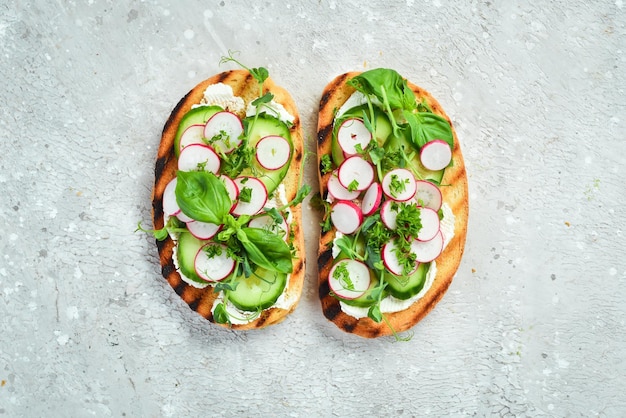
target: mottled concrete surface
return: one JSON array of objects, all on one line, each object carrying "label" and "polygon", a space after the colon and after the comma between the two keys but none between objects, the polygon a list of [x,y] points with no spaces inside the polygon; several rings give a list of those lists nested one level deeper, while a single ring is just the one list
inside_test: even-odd
[{"label": "mottled concrete surface", "polygon": [[[532,2],[415,0],[379,2],[326,0],[237,2],[229,1],[10,1],[0,4],[0,396],[0,416],[356,416],[626,416],[626,249],[625,240],[626,158],[626,7],[621,0]],[[212,327],[184,304],[161,277],[153,240],[133,230],[139,220],[149,221],[155,154],[162,126],[179,98],[201,79],[233,67],[217,64],[228,49],[241,51],[240,59],[251,66],[266,66],[277,81],[291,91],[300,108],[309,149],[313,151],[317,103],[324,84],[343,71],[388,66],[433,92],[453,119],[464,150],[470,183],[471,218],[465,256],[450,290],[434,311],[416,327],[411,342],[371,341],[341,333],[321,315],[315,287],[318,214],[304,207],[308,262],[306,287],[299,307],[284,323],[261,332],[238,333]],[[316,187],[314,162],[307,166],[306,179]]]}]

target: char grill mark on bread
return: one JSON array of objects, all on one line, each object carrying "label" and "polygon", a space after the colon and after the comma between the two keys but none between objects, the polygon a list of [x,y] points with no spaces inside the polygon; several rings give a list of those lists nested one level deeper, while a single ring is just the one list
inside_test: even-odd
[{"label": "char grill mark on bread", "polygon": [[[429,313],[445,294],[459,265],[464,248],[467,230],[468,212],[467,178],[462,153],[454,127],[451,123],[454,140],[452,154],[453,164],[447,168],[441,182],[443,199],[450,207],[455,217],[455,235],[436,262],[437,272],[434,283],[426,294],[407,309],[399,312],[385,314],[389,322],[397,332],[409,329]],[[378,323],[366,317],[358,319],[344,313],[338,300],[330,294],[328,275],[333,262],[331,253],[335,232],[335,228],[320,234],[318,258],[318,289],[324,315],[340,329],[367,338],[374,338],[391,334],[392,330],[383,322]],[[350,72],[339,76],[329,83],[321,96],[318,119],[318,157],[320,192],[323,199],[328,195],[326,185],[331,174],[321,175],[321,156],[331,152],[332,134],[335,110],[341,107],[355,90],[346,84],[347,80],[359,74],[358,72]],[[436,99],[425,90],[409,82],[408,86],[414,93],[418,101],[425,100],[434,112],[451,122]]]}]

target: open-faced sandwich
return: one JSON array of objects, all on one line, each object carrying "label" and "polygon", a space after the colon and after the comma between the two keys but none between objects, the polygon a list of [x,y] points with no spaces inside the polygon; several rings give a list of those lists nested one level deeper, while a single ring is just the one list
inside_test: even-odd
[{"label": "open-faced sandwich", "polygon": [[340,75],[326,86],[320,102],[318,125],[318,156],[321,200],[325,210],[319,249],[319,294],[325,316],[344,331],[370,338],[399,333],[412,327],[436,305],[448,288],[459,265],[465,244],[468,216],[467,178],[460,146],[450,120],[436,100],[425,90],[409,82],[393,70],[380,68],[360,73],[356,72]]},{"label": "open-faced sandwich", "polygon": [[[274,83],[265,68],[242,68],[246,69],[227,71],[216,75],[198,84],[176,106],[164,127],[157,157],[153,195],[153,223],[163,275],[175,291],[191,308],[210,321],[235,329],[254,329],[280,322],[295,308],[301,295],[305,271],[300,203],[309,190],[308,186],[302,187],[299,182],[303,159],[303,142],[298,111],[289,93]],[[222,61],[237,61],[231,55]]]}]

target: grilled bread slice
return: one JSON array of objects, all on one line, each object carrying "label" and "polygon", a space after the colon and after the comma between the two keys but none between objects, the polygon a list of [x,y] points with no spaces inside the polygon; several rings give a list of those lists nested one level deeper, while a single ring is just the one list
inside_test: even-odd
[{"label": "grilled bread slice", "polygon": [[[164,127],[158,151],[155,170],[155,180],[152,199],[153,223],[156,230],[163,228],[166,221],[163,209],[163,196],[165,188],[170,181],[176,177],[177,167],[177,153],[175,149],[176,136],[182,119],[193,107],[203,102],[204,92],[209,86],[221,83],[231,87],[234,95],[243,99],[244,105],[241,109],[229,109],[243,118],[248,104],[269,92],[273,95],[273,100],[279,104],[294,118],[288,126],[293,146],[289,168],[283,180],[285,200],[289,202],[297,195],[301,165],[304,150],[300,119],[296,105],[288,92],[268,77],[263,83],[263,92],[259,94],[259,84],[248,70],[232,70],[215,75],[200,83],[181,99],[172,112]],[[258,329],[281,322],[295,309],[301,295],[305,271],[305,257],[300,205],[292,207],[289,221],[290,242],[293,246],[292,258],[293,270],[281,297],[289,303],[277,307],[264,308],[255,319],[242,323],[230,323],[216,320],[214,313],[214,306],[219,294],[211,285],[200,289],[182,278],[176,259],[176,251],[177,241],[171,235],[157,244],[163,276],[178,295],[188,304],[190,308],[211,322],[238,330]]]},{"label": "grilled bread slice", "polygon": [[[355,317],[343,311],[339,298],[335,297],[329,286],[329,273],[335,261],[333,257],[333,242],[338,234],[335,226],[320,234],[318,259],[319,275],[318,281],[319,295],[324,315],[343,331],[356,334],[362,337],[373,338],[404,331],[412,327],[429,313],[441,299],[450,285],[459,266],[464,249],[468,220],[468,198],[467,179],[463,156],[456,133],[452,127],[454,142],[452,153],[452,163],[445,170],[440,187],[443,197],[443,202],[450,207],[455,217],[453,237],[436,260],[436,275],[432,284],[424,295],[405,309],[395,312],[383,313],[386,320],[376,322],[368,316]],[[341,108],[356,90],[346,82],[361,73],[349,72],[338,76],[326,86],[320,100],[317,131],[317,146],[319,169],[320,192],[322,199],[328,198],[328,182],[331,174],[323,171],[323,159],[325,155],[332,155],[334,123],[337,110]],[[449,118],[434,97],[425,90],[407,81],[408,86],[414,94],[418,103],[424,103],[436,114],[441,116],[450,122]]]}]

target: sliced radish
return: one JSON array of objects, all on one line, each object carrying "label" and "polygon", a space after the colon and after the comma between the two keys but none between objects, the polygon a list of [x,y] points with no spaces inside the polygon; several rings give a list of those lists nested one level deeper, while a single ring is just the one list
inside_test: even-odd
[{"label": "sliced radish", "polygon": [[367,265],[357,260],[349,259],[343,259],[336,263],[330,270],[328,280],[330,288],[334,294],[343,299],[353,299],[357,298],[365,293],[369,287],[371,282],[371,278],[370,271]]},{"label": "sliced radish", "polygon": [[450,145],[446,142],[439,139],[431,140],[423,146],[420,151],[420,160],[424,167],[430,170],[436,171],[444,169],[450,164],[452,157],[452,151]]},{"label": "sliced radish", "polygon": [[218,172],[220,167],[220,158],[211,147],[203,144],[191,144],[181,150],[178,161],[178,169],[181,171],[206,171],[214,173],[214,174]]},{"label": "sliced radish", "polygon": [[239,194],[239,190],[237,185],[232,179],[225,175],[220,175],[219,177],[222,181],[225,186],[230,199],[232,203],[231,212],[233,211],[236,206],[237,200]]},{"label": "sliced radish", "polygon": [[276,170],[284,166],[289,160],[291,153],[291,148],[289,142],[283,137],[275,135],[270,135],[260,139],[256,146],[256,159],[262,167],[268,170]]},{"label": "sliced radish", "polygon": [[440,221],[438,213],[434,210],[430,208],[422,207],[420,209],[420,219],[421,227],[416,238],[420,241],[428,241],[434,238],[436,234],[440,231]]},{"label": "sliced radish", "polygon": [[218,225],[210,223],[203,222],[197,221],[191,221],[186,223],[187,228],[192,235],[199,239],[203,240],[207,240],[213,238],[221,229],[223,225]]},{"label": "sliced radish", "polygon": [[356,231],[363,221],[363,217],[361,209],[354,203],[350,201],[338,201],[333,205],[331,213],[331,219],[336,229],[343,234],[350,234]]},{"label": "sliced radish", "polygon": [[416,181],[416,188],[415,199],[418,205],[430,208],[437,211],[441,208],[442,202],[442,194],[439,188],[434,184],[428,181],[422,180]]},{"label": "sliced radish", "polygon": [[[381,257],[386,268],[393,274],[397,276],[405,275],[403,271],[404,267],[399,258],[398,257],[397,245],[394,239],[383,246],[381,253]],[[408,274],[414,273],[418,266],[417,261]]]},{"label": "sliced radish", "polygon": [[361,208],[364,216],[369,216],[377,210],[380,205],[382,198],[383,193],[382,188],[380,184],[374,181],[370,186],[365,193],[362,200],[361,204]]},{"label": "sliced radish", "polygon": [[383,192],[389,197],[397,201],[407,201],[415,196],[416,188],[416,181],[414,176],[410,170],[402,168],[398,168],[390,171],[384,175],[382,182]]},{"label": "sliced radish", "polygon": [[416,260],[423,263],[429,262],[435,259],[440,255],[443,250],[444,239],[441,231],[439,231],[434,238],[428,241],[423,241],[413,240],[411,243],[411,250],[416,256]]},{"label": "sliced radish", "polygon": [[181,211],[176,199],[175,191],[177,183],[177,178],[174,178],[167,184],[164,190],[162,200],[163,211],[165,215],[170,216],[176,216],[181,213]]},{"label": "sliced radish", "polygon": [[352,200],[356,199],[360,195],[360,191],[351,191],[344,187],[339,181],[337,174],[337,170],[335,170],[329,178],[327,185],[328,191],[332,198],[336,200]]},{"label": "sliced radish", "polygon": [[363,151],[365,150],[372,138],[372,134],[367,128],[364,122],[359,119],[347,119],[342,123],[337,132],[337,140],[339,145],[346,156],[357,154],[357,145],[359,145]]},{"label": "sliced radish", "polygon": [[194,219],[185,214],[181,211],[175,216],[182,222],[185,223],[193,222],[194,220]]},{"label": "sliced radish", "polygon": [[391,230],[395,230],[397,226],[396,221],[397,215],[398,217],[399,206],[394,210],[394,206],[399,204],[392,200],[387,200],[382,204],[380,213],[381,219],[383,223],[387,228]]},{"label": "sliced radish", "polygon": [[184,148],[189,145],[194,144],[203,144],[204,132],[205,124],[194,124],[189,126],[188,126],[182,134],[179,140],[179,152]]},{"label": "sliced radish", "polygon": [[226,111],[222,111],[214,114],[207,122],[204,128],[204,137],[210,141],[217,152],[228,153],[238,147],[241,142],[241,136],[244,128],[241,120],[236,114]]},{"label": "sliced radish", "polygon": [[368,188],[373,182],[375,173],[373,166],[359,155],[354,155],[343,161],[338,169],[338,178],[340,183],[347,189],[353,191],[362,191]]},{"label": "sliced radish", "polygon": [[[239,177],[233,180],[239,189],[239,200],[232,212],[234,214],[239,216],[242,215],[256,215],[265,206],[268,196],[267,190],[263,182],[256,178],[252,177]],[[244,193],[244,189],[251,189],[250,202],[241,201],[242,193]]]},{"label": "sliced radish", "polygon": [[212,243],[208,243],[201,247],[195,257],[194,264],[197,275],[204,280],[213,282],[223,280],[231,274],[235,266],[235,261],[227,255],[227,247],[224,245]]},{"label": "sliced radish", "polygon": [[282,221],[278,223],[271,216],[267,215],[263,215],[252,219],[248,224],[249,227],[254,228],[266,229],[276,234],[282,235],[285,240],[288,240],[288,227],[287,223],[283,217]]}]

